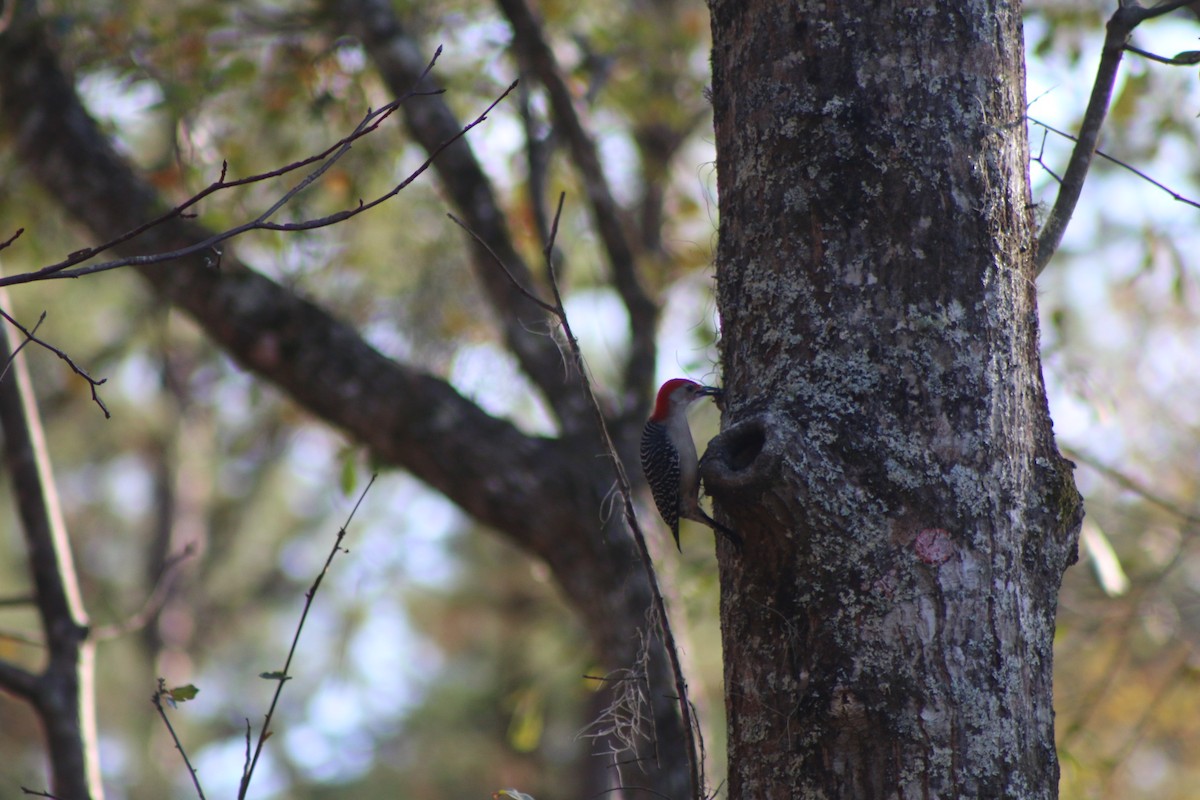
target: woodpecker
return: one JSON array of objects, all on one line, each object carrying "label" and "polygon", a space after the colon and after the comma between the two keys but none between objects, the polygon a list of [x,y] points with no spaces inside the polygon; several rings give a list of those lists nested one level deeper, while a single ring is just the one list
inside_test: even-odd
[{"label": "woodpecker", "polygon": [[659,389],[653,413],[643,428],[640,453],[643,470],[656,505],[663,519],[670,528],[680,550],[679,519],[684,518],[702,523],[728,538],[736,545],[740,545],[740,538],[732,531],[714,520],[703,511],[699,504],[700,483],[698,458],[687,419],[687,409],[694,401],[707,396],[720,396],[722,390],[685,379],[677,378],[666,381]]}]

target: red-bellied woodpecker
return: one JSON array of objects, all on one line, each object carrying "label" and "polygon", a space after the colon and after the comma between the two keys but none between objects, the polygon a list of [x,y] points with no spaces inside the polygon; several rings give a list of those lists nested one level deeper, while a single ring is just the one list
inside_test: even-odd
[{"label": "red-bellied woodpecker", "polygon": [[702,510],[699,504],[700,484],[698,458],[687,419],[687,409],[694,401],[707,396],[719,396],[722,390],[678,378],[666,381],[659,390],[653,413],[644,427],[641,442],[641,463],[656,506],[670,529],[679,548],[679,520],[683,518],[703,523],[739,545],[741,540],[735,533],[714,520]]}]

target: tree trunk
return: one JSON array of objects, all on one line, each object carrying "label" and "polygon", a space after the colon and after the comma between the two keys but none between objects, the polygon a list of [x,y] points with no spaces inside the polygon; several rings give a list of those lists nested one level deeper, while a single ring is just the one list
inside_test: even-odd
[{"label": "tree trunk", "polygon": [[1055,797],[1058,775],[1053,730],[1051,648],[1061,574],[1074,559],[1082,507],[1069,466],[1056,450],[1039,370],[1020,5],[992,0],[943,5],[710,0],[720,213],[718,275],[727,399],[723,433],[711,444],[704,471],[709,490],[746,539],[744,553],[723,559],[721,579],[731,798]]}]

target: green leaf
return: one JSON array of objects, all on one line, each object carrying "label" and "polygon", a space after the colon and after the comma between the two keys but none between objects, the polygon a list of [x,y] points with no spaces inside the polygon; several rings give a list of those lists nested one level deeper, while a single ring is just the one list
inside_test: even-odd
[{"label": "green leaf", "polygon": [[545,721],[542,695],[535,689],[529,688],[519,692],[515,699],[513,713],[508,732],[508,739],[511,746],[519,752],[528,753],[536,749],[541,740],[544,729]]},{"label": "green leaf", "polygon": [[283,681],[290,680],[291,676],[286,675],[283,671],[273,671],[269,672],[261,672],[258,677],[269,680],[276,680]]},{"label": "green leaf", "polygon": [[340,478],[340,487],[344,495],[349,496],[353,494],[357,484],[357,472],[355,460],[355,452],[351,449],[346,449],[343,454]]},{"label": "green leaf", "polygon": [[181,686],[172,688],[166,692],[168,698],[172,704],[186,702],[195,698],[199,691],[198,687],[191,684]]}]

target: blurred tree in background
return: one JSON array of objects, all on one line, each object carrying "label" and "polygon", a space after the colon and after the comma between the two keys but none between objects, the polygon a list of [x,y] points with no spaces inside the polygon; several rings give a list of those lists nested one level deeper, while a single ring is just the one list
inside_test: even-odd
[{"label": "blurred tree in background", "polygon": [[[1038,280],[1044,368],[1058,440],[1066,455],[1077,462],[1076,478],[1087,503],[1079,568],[1068,571],[1060,598],[1055,663],[1056,724],[1062,768],[1062,797],[1190,797],[1200,783],[1197,659],[1198,476],[1200,446],[1197,407],[1190,400],[1200,388],[1197,264],[1197,163],[1194,157],[1200,126],[1200,96],[1194,68],[1167,66],[1127,53],[1100,142],[1101,151],[1159,181],[1191,202],[1180,202],[1113,161],[1097,161],[1061,250]],[[1029,116],[1064,131],[1079,125],[1110,7],[1088,3],[1027,2]],[[1196,48],[1196,15],[1184,10],[1136,30],[1130,44],[1167,58]],[[1031,126],[1031,148],[1060,175],[1068,143],[1053,135]],[[1049,202],[1058,186],[1049,171],[1033,164],[1034,197]]]},{"label": "blurred tree in background", "polygon": [[[13,314],[28,325],[48,311],[39,333],[107,383],[100,390],[112,420],[89,402],[86,384],[46,351],[28,349],[87,606],[97,633],[101,760],[108,798],[191,796],[185,772],[149,702],[156,676],[201,687],[199,697],[171,715],[211,797],[236,794],[247,720],[258,726],[274,685],[257,675],[281,666],[303,598],[366,475],[379,464],[405,466],[427,482],[390,470],[371,491],[309,620],[255,795],[299,798],[484,797],[506,785],[546,798],[595,795],[612,779],[586,735],[609,699],[594,678],[633,662],[637,644],[621,640],[645,589],[624,586],[634,553],[559,552],[557,518],[513,520],[503,499],[521,488],[515,473],[491,487],[467,465],[429,464],[420,440],[388,444],[354,427],[381,403],[337,388],[370,383],[372,364],[323,365],[271,384],[254,377],[305,348],[304,334],[341,335],[337,326],[307,328],[304,313],[284,319],[276,339],[239,340],[238,302],[257,314],[258,283],[223,296],[204,327],[167,302],[205,304],[210,284],[166,286],[162,266],[12,288]],[[417,109],[441,104],[463,124],[479,115],[517,76],[522,85],[467,137],[474,159],[453,151],[383,208],[304,234],[256,233],[237,240],[223,258],[223,275],[248,267],[325,310],[386,356],[431,374],[521,432],[560,437],[598,463],[598,446],[577,394],[544,392],[566,369],[546,331],[445,212],[454,211],[545,288],[540,259],[554,196],[569,196],[558,241],[566,299],[627,462],[653,385],[670,374],[709,377],[716,357],[710,278],[716,230],[706,9],[682,2],[542,3],[537,9],[562,80],[584,115],[613,207],[593,206],[598,181],[557,109],[535,46],[514,36],[509,3],[45,2],[40,11],[59,57],[114,146],[167,202],[178,202],[217,178],[225,162],[233,179],[320,152],[411,85],[438,45],[445,47],[431,78],[446,94],[412,101],[282,212],[288,220],[323,216],[385,192],[417,168],[446,133]],[[1039,280],[1045,372],[1060,443],[1075,460],[1089,515],[1082,551],[1094,569],[1069,570],[1059,614],[1056,698],[1064,797],[1188,797],[1200,780],[1195,641],[1200,632],[1197,480],[1199,368],[1194,208],[1177,203],[1124,169],[1099,164],[1059,255]],[[146,219],[144,196],[80,220],[90,176],[77,172],[55,190],[19,146],[22,122],[5,111],[0,148],[0,240],[23,225],[27,233],[0,254],[6,275],[37,268]],[[1198,199],[1196,73],[1128,57],[1101,149]],[[1083,110],[1107,12],[1082,1],[1027,3],[1030,117],[1073,131]],[[716,576],[707,534],[691,533],[679,564],[663,562],[717,784],[724,773]],[[17,524],[6,506],[0,582],[0,658],[33,666],[40,658]],[[25,704],[0,694],[0,785],[5,796],[46,784],[40,731]],[[280,195],[279,183],[262,183],[203,202],[197,222],[216,231],[252,219]],[[597,512],[577,525],[598,532],[610,489],[603,465],[563,475],[564,490]],[[1180,13],[1137,32],[1136,45],[1168,55],[1194,47],[1195,20]],[[1032,171],[1037,199],[1051,202],[1069,144],[1050,134]],[[612,575],[589,611],[558,588],[589,569]],[[380,376],[381,389],[420,391],[420,379]]]}]

